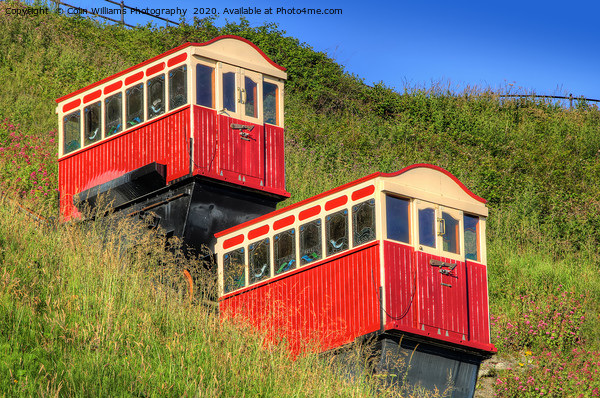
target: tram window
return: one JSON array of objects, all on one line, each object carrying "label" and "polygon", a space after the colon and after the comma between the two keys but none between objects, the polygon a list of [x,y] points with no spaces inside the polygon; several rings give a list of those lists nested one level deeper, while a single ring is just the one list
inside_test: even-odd
[{"label": "tram window", "polygon": [[464,215],[464,230],[465,250],[465,254],[466,258],[470,260],[479,261],[479,218],[475,216],[468,215]]},{"label": "tram window", "polygon": [[76,111],[64,117],[63,122],[63,153],[66,154],[81,148],[81,133],[80,129],[81,121],[81,111]]},{"label": "tram window", "polygon": [[443,245],[443,251],[452,253],[459,254],[459,220],[454,218],[448,213],[442,211],[442,221],[443,229],[441,233]]},{"label": "tram window", "polygon": [[263,82],[263,112],[264,122],[267,123],[277,125],[278,109],[278,89],[277,85],[267,82]]},{"label": "tram window", "polygon": [[228,72],[223,74],[223,108],[232,112],[236,112],[236,95],[235,72]]},{"label": "tram window", "polygon": [[169,71],[169,109],[171,110],[180,106],[187,104],[187,65],[182,66]]},{"label": "tram window", "polygon": [[386,209],[387,231],[387,238],[390,239],[406,243],[410,243],[410,235],[409,200],[386,195]]},{"label": "tram window", "polygon": [[214,78],[214,68],[200,64],[196,64],[196,103],[199,105],[211,108],[214,108],[214,90],[213,86]]},{"label": "tram window", "polygon": [[101,131],[101,122],[100,118],[101,112],[101,102],[97,102],[88,106],[84,108],[84,145],[86,146],[100,140],[102,136]]},{"label": "tram window", "polygon": [[275,273],[276,275],[296,268],[296,254],[295,231],[294,229],[290,229],[274,236],[274,257]]},{"label": "tram window", "polygon": [[345,209],[326,216],[326,230],[327,252],[328,256],[342,251],[348,249],[348,211]]},{"label": "tram window", "polygon": [[315,220],[301,226],[299,235],[300,241],[300,261],[301,265],[304,265],[322,258],[322,245],[321,241],[322,233],[322,229],[321,220]]},{"label": "tram window", "polygon": [[419,236],[419,244],[421,245],[436,248],[435,223],[435,209],[431,208],[418,209]]},{"label": "tram window", "polygon": [[249,276],[250,284],[258,282],[269,277],[270,275],[270,257],[269,250],[270,243],[268,238],[249,245]]},{"label": "tram window", "polygon": [[130,88],[126,90],[126,114],[127,126],[130,127],[136,125],[144,121],[143,98],[143,82]]},{"label": "tram window", "polygon": [[225,254],[223,261],[224,265],[223,269],[224,277],[224,294],[238,289],[244,287],[245,283],[245,270],[244,247]]},{"label": "tram window", "polygon": [[258,108],[257,99],[257,83],[253,81],[250,77],[244,76],[244,95],[245,111],[245,115],[256,118],[258,115],[257,106]]},{"label": "tram window", "polygon": [[109,97],[105,101],[105,134],[107,137],[122,131],[122,93],[119,93]]},{"label": "tram window", "polygon": [[165,113],[165,78],[164,73],[151,79],[147,81],[148,89],[148,119],[158,116]]},{"label": "tram window", "polygon": [[374,198],[358,204],[352,207],[353,217],[353,245],[357,246],[375,239],[376,235],[375,230],[375,202]]}]

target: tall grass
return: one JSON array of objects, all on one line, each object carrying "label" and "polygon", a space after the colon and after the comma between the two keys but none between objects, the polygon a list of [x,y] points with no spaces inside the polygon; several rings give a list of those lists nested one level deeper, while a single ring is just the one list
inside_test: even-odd
[{"label": "tall grass", "polygon": [[369,392],[368,385],[345,382],[318,356],[306,356],[292,362],[284,349],[273,347],[265,349],[261,336],[220,321],[211,307],[193,305],[173,287],[175,278],[170,274],[168,284],[161,282],[167,273],[179,267],[178,257],[165,251],[161,238],[141,225],[125,221],[97,222],[75,225],[37,225],[10,204],[2,203],[0,207],[0,390],[5,395],[78,396],[303,396],[307,394],[361,396]]}]

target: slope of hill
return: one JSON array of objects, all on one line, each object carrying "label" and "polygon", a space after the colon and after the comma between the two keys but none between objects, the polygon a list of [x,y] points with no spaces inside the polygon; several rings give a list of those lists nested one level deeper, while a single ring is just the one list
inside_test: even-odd
[{"label": "slope of hill", "polygon": [[[600,282],[598,246],[600,237],[600,111],[585,102],[572,109],[533,98],[505,100],[483,89],[472,88],[458,94],[443,85],[429,89],[406,87],[399,93],[381,83],[370,88],[325,55],[290,37],[273,25],[253,27],[243,20],[217,28],[212,19],[195,20],[192,26],[158,28],[149,26],[131,30],[53,14],[19,19],[4,12],[5,7],[26,7],[21,3],[4,2],[0,4],[0,79],[0,121],[0,175],[3,191],[56,215],[56,157],[54,99],[187,41],[202,42],[221,34],[235,34],[252,40],[276,62],[288,68],[289,81],[286,87],[286,149],[287,185],[294,202],[375,171],[394,171],[416,162],[429,162],[448,169],[479,195],[489,199],[490,213],[488,228],[490,302],[494,324],[492,336],[501,353],[516,360],[513,370],[497,369],[492,372],[500,396],[548,393],[567,396],[580,392],[582,383],[592,391],[597,387],[593,372],[574,380],[570,363],[583,367],[598,363]],[[66,356],[53,360],[56,349],[35,344],[35,333],[45,333],[38,329],[20,350],[10,351],[15,360],[1,370],[15,373],[15,363],[22,363],[32,350],[45,361],[74,361],[74,353],[63,348]],[[50,386],[86,385],[100,369],[97,363],[87,379],[76,380],[65,365],[48,374],[30,367],[21,374],[33,379],[44,373]],[[37,302],[26,289],[11,290],[13,276],[3,286],[6,307],[22,301]],[[27,334],[20,319],[35,323],[45,316],[30,309],[29,315],[11,310],[20,333]],[[0,272],[21,278],[3,253]],[[179,316],[207,317],[197,309],[173,310]],[[91,330],[81,344],[94,353]],[[174,375],[161,379],[165,386],[185,378]],[[110,285],[96,288],[109,301]],[[57,246],[50,246],[43,251],[52,259]],[[90,263],[87,273],[91,278],[98,263]],[[64,332],[63,344],[74,339]],[[82,256],[73,245],[72,256]],[[112,364],[117,357],[102,357]],[[159,394],[160,386],[147,387]],[[12,344],[4,339],[4,349]],[[4,209],[6,219],[13,216]],[[95,386],[90,391],[104,392]]]}]

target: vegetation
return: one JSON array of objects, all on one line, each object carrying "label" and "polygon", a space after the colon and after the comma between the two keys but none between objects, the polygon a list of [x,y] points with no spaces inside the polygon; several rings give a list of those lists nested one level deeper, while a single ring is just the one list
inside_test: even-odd
[{"label": "vegetation", "polygon": [[[272,25],[253,27],[244,20],[218,27],[212,19],[194,20],[193,24],[166,28],[151,26],[128,29],[55,14],[21,17],[6,15],[5,7],[27,7],[21,3],[1,2],[0,7],[0,121],[0,182],[3,193],[50,216],[57,216],[57,174],[54,99],[187,41],[201,42],[222,34],[235,34],[253,41],[276,62],[288,68],[286,91],[286,149],[287,185],[294,202],[375,171],[390,172],[421,161],[447,168],[477,194],[489,200],[488,261],[493,343],[499,347],[499,357],[518,358],[514,367],[493,372],[498,396],[565,396],[597,394],[600,347],[600,274],[598,249],[600,235],[600,110],[582,101],[574,109],[536,98],[505,99],[482,88],[468,88],[461,92],[442,84],[428,89],[416,87],[391,88],[382,83],[370,87],[330,59]],[[163,253],[164,242],[145,245],[150,254],[132,245],[125,254],[119,252],[113,240],[104,240],[102,227],[53,225],[42,231],[4,202],[0,207],[0,375],[1,394],[46,395],[183,395],[214,391],[216,395],[283,395],[362,395],[371,392],[370,384],[339,384],[332,370],[312,356],[289,363],[283,350],[263,348],[259,337],[232,326],[220,324],[209,309],[176,300],[178,290],[157,285],[152,266]],[[584,374],[575,374],[576,367],[585,369]],[[164,260],[176,265],[180,258]],[[143,239],[161,239],[150,234]]]}]

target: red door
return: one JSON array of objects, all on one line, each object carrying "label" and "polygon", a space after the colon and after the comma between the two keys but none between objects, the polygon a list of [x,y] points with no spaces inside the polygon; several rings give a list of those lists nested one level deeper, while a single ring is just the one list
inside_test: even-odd
[{"label": "red door", "polygon": [[264,130],[262,126],[253,124],[245,121],[228,117],[224,115],[219,115],[219,133],[221,169],[235,174],[237,178],[241,181],[250,177],[250,180],[258,179],[262,180],[264,175]]},{"label": "red door", "polygon": [[468,312],[466,288],[466,275],[462,239],[462,215],[460,211],[454,209],[446,208],[423,201],[416,201],[418,238],[417,253],[417,269],[419,292],[419,308],[421,328],[436,333],[445,337],[451,337],[462,340],[468,338]]},{"label": "red door", "polygon": [[232,179],[237,183],[258,187],[264,186],[264,168],[265,158],[264,127],[260,124],[259,110],[261,82],[260,74],[226,64],[218,63],[222,108],[219,113],[218,122],[220,157],[220,168],[227,179]]}]

